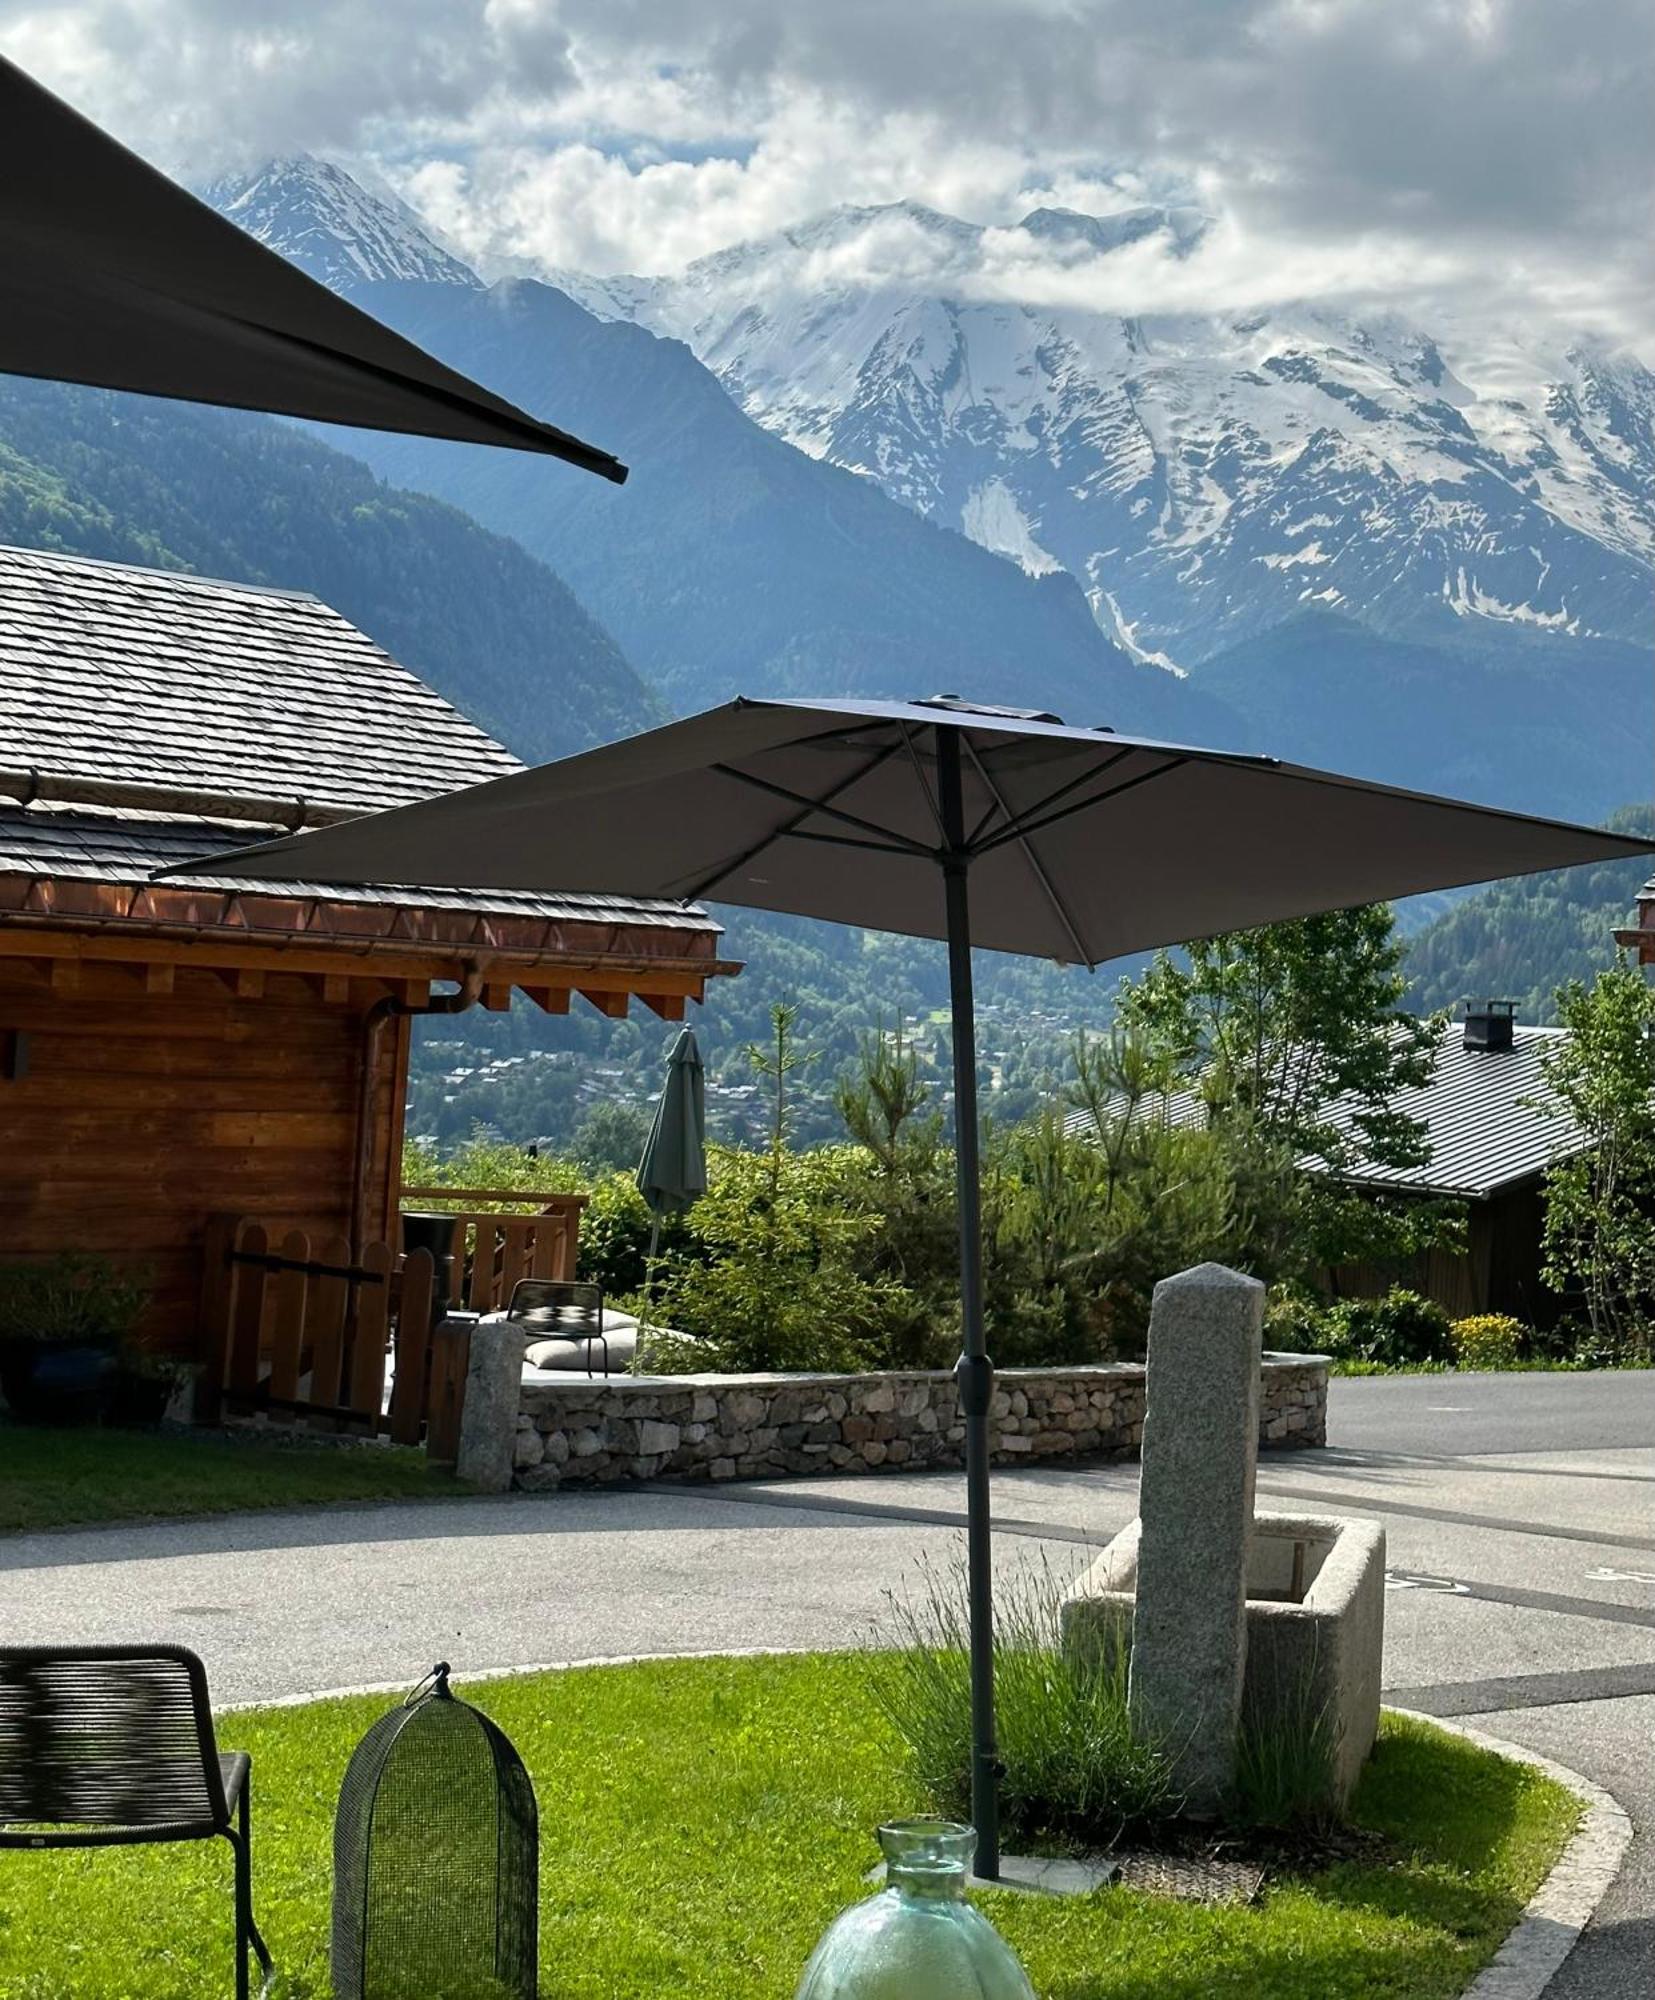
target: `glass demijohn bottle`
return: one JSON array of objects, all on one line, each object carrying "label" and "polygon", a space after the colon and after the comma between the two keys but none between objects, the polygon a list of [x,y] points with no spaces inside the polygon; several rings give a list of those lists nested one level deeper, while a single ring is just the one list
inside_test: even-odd
[{"label": "glass demijohn bottle", "polygon": [[1033,1988],[1018,1962],[987,1918],[965,1899],[965,1885],[976,1836],[969,1826],[937,1819],[917,1818],[888,1823],[877,1830],[887,1865],[887,1888],[841,1913],[819,1941],[796,1991],[795,2000],[1034,2000]]}]

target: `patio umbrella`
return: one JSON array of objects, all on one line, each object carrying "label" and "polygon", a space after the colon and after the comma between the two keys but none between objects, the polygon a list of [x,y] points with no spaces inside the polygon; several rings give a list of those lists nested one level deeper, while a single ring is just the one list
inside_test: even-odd
[{"label": "patio umbrella", "polygon": [[0,271],[4,272],[5,308],[0,317],[0,371],[324,421],[541,452],[622,482],[627,468],[611,455],[533,417],[443,365],[282,258],[134,155],[0,56]]},{"label": "patio umbrella", "polygon": [[947,940],[950,966],[963,1345],[957,1372],[966,1427],[974,1796],[979,1874],[998,1873],[991,1607],[988,1413],[994,1378],[983,1335],[972,945],[1089,964],[1132,951],[1419,891],[1652,851],[1655,843],[1480,807],[1250,756],[1065,726],[1049,714],[979,707],[947,695],[920,702],[739,701],[623,742],[431,801],[265,844],[212,864],[214,872],[260,879],[419,883],[700,897]]},{"label": "patio umbrella", "polygon": [[687,1211],[706,1190],[704,1071],[694,1031],[686,1025],[679,1034],[669,1055],[667,1073],[636,1174],[636,1185],[653,1218],[645,1283],[646,1308],[652,1286],[662,1220],[667,1215]]},{"label": "patio umbrella", "polygon": [[658,1223],[663,1216],[687,1210],[706,1190],[704,1071],[694,1031],[686,1025],[679,1034],[669,1055],[667,1074],[635,1177],[639,1192]]}]

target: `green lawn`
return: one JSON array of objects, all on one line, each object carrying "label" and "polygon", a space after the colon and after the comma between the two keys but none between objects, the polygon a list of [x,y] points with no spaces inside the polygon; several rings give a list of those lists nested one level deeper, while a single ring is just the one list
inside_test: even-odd
[{"label": "green lawn", "polygon": [[452,1496],[461,1489],[447,1471],[430,1468],[422,1450],[386,1447],[345,1448],[315,1443],[246,1440],[176,1432],[127,1432],[104,1429],[50,1429],[8,1424],[0,1418],[0,1532],[150,1516],[178,1516],[354,1500]]},{"label": "green lawn", "polygon": [[[533,1772],[542,1816],[542,2000],[788,2000],[812,1943],[837,1909],[864,1894],[878,1820],[918,1805],[890,1731],[869,1702],[856,1655],[667,1662],[528,1677],[480,1686],[474,1697],[512,1736]],[[1046,2000],[1429,2000],[1458,1993],[1496,1948],[1575,1825],[1577,1803],[1552,1782],[1425,1726],[1391,1720],[1359,1797],[1358,1819],[1390,1843],[1383,1861],[1339,1864],[1304,1880],[1278,1882],[1255,1907],[1208,1911],[1110,1889],[1082,1899],[982,1897]],[[204,1848],[59,1855],[0,1854],[0,2000],[187,2000],[229,1990],[229,1858]],[[332,1811],[348,1750],[386,1702],[356,1699],[226,1718],[222,1742],[253,1752],[256,1903],[290,2000],[321,2000],[330,1992],[326,1956]]]}]

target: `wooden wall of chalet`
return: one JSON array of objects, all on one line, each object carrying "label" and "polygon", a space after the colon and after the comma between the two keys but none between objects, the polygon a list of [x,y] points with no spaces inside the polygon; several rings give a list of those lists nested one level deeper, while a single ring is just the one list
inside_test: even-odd
[{"label": "wooden wall of chalet", "polygon": [[378,1031],[371,1107],[367,1214],[354,1219],[366,1016],[378,989],[368,982],[341,982],[329,993],[318,979],[277,973],[250,980],[184,967],[171,971],[171,991],[153,991],[146,968],[85,964],[70,979],[43,963],[0,960],[0,1028],[24,1031],[26,1073],[0,1083],[0,1258],[68,1249],[98,1250],[153,1272],[158,1303],[147,1334],[156,1345],[187,1350],[195,1339],[202,1234],[208,1215],[222,1212],[359,1239],[387,1235],[396,1209],[408,1023],[392,1019]]},{"label": "wooden wall of chalet", "polygon": [[1544,1203],[1539,1176],[1509,1186],[1488,1199],[1468,1204],[1467,1254],[1458,1257],[1439,1250],[1393,1265],[1343,1265],[1331,1274],[1330,1290],[1337,1297],[1371,1297],[1402,1284],[1441,1304],[1455,1319],[1483,1313],[1507,1313],[1529,1325],[1549,1328],[1558,1318],[1563,1301],[1540,1280]]}]

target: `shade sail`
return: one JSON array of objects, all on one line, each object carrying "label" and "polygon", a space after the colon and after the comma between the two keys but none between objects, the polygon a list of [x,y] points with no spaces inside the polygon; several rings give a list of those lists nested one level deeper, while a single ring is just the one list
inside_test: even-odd
[{"label": "shade sail", "polygon": [[1061,961],[1095,963],[1129,952],[1355,904],[1654,850],[1654,842],[1421,794],[1252,756],[1062,726],[1050,718],[929,703],[741,700],[627,740],[445,797],[246,850],[214,870],[259,879],[396,882],[699,897],[921,936],[947,936],[934,777],[940,732],[960,742],[973,944]]},{"label": "shade sail", "polygon": [[621,482],[627,470],[615,457],[531,416],[444,366],[268,249],[127,150],[4,58],[0,58],[0,266],[5,290],[0,322],[0,371],[351,425],[541,452]]}]

